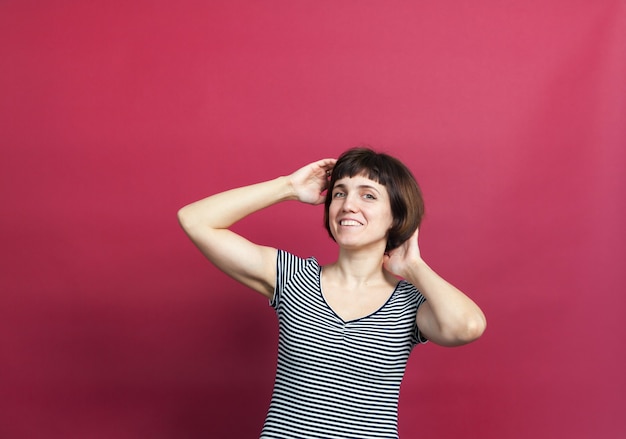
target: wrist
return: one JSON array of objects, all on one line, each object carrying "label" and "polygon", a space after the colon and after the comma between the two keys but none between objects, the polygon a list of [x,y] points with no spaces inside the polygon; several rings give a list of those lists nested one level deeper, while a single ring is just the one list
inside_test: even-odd
[{"label": "wrist", "polygon": [[277,178],[276,177],[275,181],[280,188],[280,196],[281,200],[287,201],[292,200],[299,200],[294,184],[289,176],[281,176]]},{"label": "wrist", "polygon": [[420,279],[427,275],[427,273],[431,271],[430,267],[420,258],[415,258],[411,263],[407,265],[404,278],[410,281],[411,283],[416,284],[420,283]]}]

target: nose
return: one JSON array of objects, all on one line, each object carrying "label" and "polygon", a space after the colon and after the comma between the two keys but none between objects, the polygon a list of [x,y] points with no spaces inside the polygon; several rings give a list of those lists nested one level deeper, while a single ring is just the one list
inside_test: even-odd
[{"label": "nose", "polygon": [[359,209],[358,208],[357,204],[352,195],[349,194],[344,198],[344,202],[342,206],[342,210],[345,212],[355,212]]}]

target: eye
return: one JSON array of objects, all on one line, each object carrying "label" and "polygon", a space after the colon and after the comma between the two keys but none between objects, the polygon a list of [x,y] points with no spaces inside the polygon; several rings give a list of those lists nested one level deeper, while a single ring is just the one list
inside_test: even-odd
[{"label": "eye", "polygon": [[333,198],[341,198],[345,196],[345,193],[344,193],[340,191],[337,191],[333,193]]},{"label": "eye", "polygon": [[369,193],[367,193],[363,195],[364,198],[370,200],[376,200],[376,198],[373,194]]}]

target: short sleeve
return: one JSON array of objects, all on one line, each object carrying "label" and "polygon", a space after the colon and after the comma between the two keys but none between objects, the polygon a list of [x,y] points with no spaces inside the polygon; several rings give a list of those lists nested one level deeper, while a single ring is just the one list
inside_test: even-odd
[{"label": "short sleeve", "polygon": [[293,276],[306,265],[307,260],[294,255],[288,252],[279,249],[277,253],[276,270],[276,279],[273,297],[272,298],[269,303],[275,310],[279,305],[284,288]]},{"label": "short sleeve", "polygon": [[[428,340],[422,333],[416,323],[415,326],[415,334],[414,332],[415,340],[415,344],[423,344],[428,342]],[[417,306],[416,309],[416,315],[419,307],[425,303],[426,299],[417,288],[413,287],[415,288]]]}]

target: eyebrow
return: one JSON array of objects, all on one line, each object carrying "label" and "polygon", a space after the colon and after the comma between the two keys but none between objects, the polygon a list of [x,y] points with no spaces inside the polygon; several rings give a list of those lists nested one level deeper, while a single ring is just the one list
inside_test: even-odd
[{"label": "eyebrow", "polygon": [[[359,189],[370,189],[380,194],[380,192],[376,187],[369,185],[363,184],[356,187]],[[346,185],[341,183],[337,184],[334,185],[333,190],[337,188],[345,189],[346,187]]]}]

